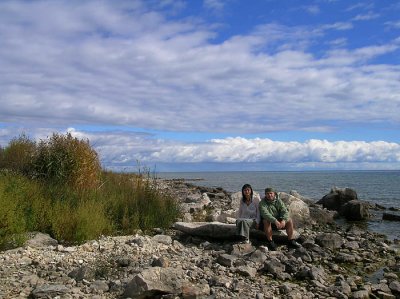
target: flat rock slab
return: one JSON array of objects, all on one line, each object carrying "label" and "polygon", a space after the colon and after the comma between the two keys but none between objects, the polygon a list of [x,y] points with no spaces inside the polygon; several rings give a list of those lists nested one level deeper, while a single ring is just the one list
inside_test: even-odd
[{"label": "flat rock slab", "polygon": [[[178,230],[187,234],[206,238],[221,239],[232,239],[237,238],[236,231],[236,225],[219,222],[176,222],[173,227]],[[265,233],[259,230],[253,229],[250,232],[250,237],[261,240],[266,240]],[[283,229],[278,231],[273,231],[273,236],[276,241],[282,240],[286,240],[287,236],[286,232]],[[294,233],[296,239],[299,235],[296,230]]]}]

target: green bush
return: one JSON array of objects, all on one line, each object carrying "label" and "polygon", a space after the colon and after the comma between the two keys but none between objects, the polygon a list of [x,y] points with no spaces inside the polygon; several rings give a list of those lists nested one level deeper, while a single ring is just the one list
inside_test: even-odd
[{"label": "green bush", "polygon": [[101,168],[97,153],[92,149],[88,141],[84,141],[73,137],[70,133],[63,135],[54,133],[52,137],[48,140],[41,140],[38,146],[37,155],[35,161],[35,171],[36,177],[44,180],[52,184],[66,185],[74,189],[93,189],[98,187]]},{"label": "green bush", "polygon": [[17,138],[12,139],[9,144],[5,149],[1,148],[0,153],[0,169],[5,169],[26,175],[31,174],[32,170],[33,164],[36,148],[36,143],[28,138],[25,134],[22,134]]},{"label": "green bush", "polygon": [[170,195],[159,190],[148,172],[137,174],[102,171],[97,154],[90,146],[88,141],[80,141],[69,134],[63,135],[54,134],[49,140],[36,143],[31,141],[24,135],[12,140],[8,146],[0,149],[0,249],[22,244],[26,232],[39,231],[50,234],[61,242],[71,244],[78,243],[97,238],[101,235],[120,234],[131,234],[140,229],[145,231],[155,227],[168,228],[180,216],[179,203]]},{"label": "green bush", "polygon": [[102,196],[109,199],[107,202],[109,212],[114,220],[117,228],[120,233],[131,233],[139,229],[144,231],[155,227],[168,228],[180,214],[180,209],[179,204],[171,195],[164,193],[157,189],[156,184],[149,175],[126,174],[106,172],[103,177],[103,185],[101,189]]},{"label": "green bush", "polygon": [[48,216],[51,235],[60,241],[70,244],[77,243],[81,243],[86,240],[96,238],[103,234],[112,234],[112,220],[108,218],[103,202],[98,197],[96,190],[86,190],[88,189],[78,190],[72,189],[68,186],[54,185],[50,185],[45,188],[43,192],[48,200],[51,204],[51,211]]},{"label": "green bush", "polygon": [[21,245],[24,240],[23,234],[26,230],[26,219],[20,204],[21,202],[21,193],[19,189],[20,183],[23,183],[23,178],[21,179],[18,175],[1,172],[0,177],[0,248],[2,250]]}]

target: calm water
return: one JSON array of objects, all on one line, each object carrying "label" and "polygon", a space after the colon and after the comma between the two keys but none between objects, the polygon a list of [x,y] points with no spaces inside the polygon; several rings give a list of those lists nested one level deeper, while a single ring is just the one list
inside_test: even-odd
[{"label": "calm water", "polygon": [[[317,201],[330,191],[332,187],[337,187],[341,188],[348,187],[353,189],[357,192],[359,199],[379,204],[388,208],[393,207],[400,208],[400,171],[322,171],[320,172],[192,172],[158,173],[156,177],[163,178],[176,178],[193,179],[192,183],[198,185],[209,187],[221,187],[230,192],[240,191],[243,184],[248,183],[252,185],[254,190],[262,194],[264,189],[269,186],[275,187],[278,191],[289,192],[294,189],[300,194]],[[400,239],[400,222],[381,221],[381,214],[383,213],[372,211],[376,215],[367,224],[367,228],[373,231],[383,233],[391,239]]]}]

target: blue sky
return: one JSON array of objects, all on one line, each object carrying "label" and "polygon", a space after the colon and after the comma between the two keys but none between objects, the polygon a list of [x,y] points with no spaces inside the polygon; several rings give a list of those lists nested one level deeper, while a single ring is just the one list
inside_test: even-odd
[{"label": "blue sky", "polygon": [[355,1],[327,0],[305,1],[286,0],[98,1],[0,1],[0,145],[5,147],[12,138],[24,133],[36,140],[46,139],[54,132],[69,132],[79,138],[88,139],[99,154],[104,167],[117,170],[134,169],[139,165],[160,171],[255,170],[400,170],[400,4],[396,1]]}]

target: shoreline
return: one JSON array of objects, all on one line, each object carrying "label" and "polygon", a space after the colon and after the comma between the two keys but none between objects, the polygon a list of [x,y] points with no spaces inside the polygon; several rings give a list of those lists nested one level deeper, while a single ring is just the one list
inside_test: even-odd
[{"label": "shoreline", "polygon": [[[304,238],[301,249],[290,250],[282,243],[275,252],[261,250],[262,241],[253,239],[251,244],[242,244],[235,241],[200,237],[171,229],[156,229],[147,233],[140,232],[126,236],[102,237],[77,246],[65,247],[49,237],[37,234],[23,247],[0,253],[0,298],[44,298],[48,297],[71,298],[143,298],[147,296],[154,298],[254,298],[366,298],[372,296],[389,298],[400,295],[400,257],[392,242],[382,235],[360,229],[355,226],[340,227],[333,223],[324,223],[302,228],[301,233]],[[159,189],[165,192],[172,192],[183,205],[197,204],[207,195],[210,201],[205,209],[192,205],[192,216],[212,217],[211,210],[218,210],[232,205],[232,194],[221,188],[199,187],[186,182],[164,182],[158,182]]]}]

